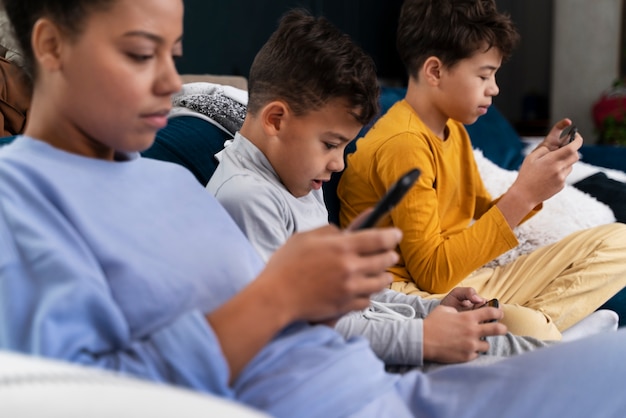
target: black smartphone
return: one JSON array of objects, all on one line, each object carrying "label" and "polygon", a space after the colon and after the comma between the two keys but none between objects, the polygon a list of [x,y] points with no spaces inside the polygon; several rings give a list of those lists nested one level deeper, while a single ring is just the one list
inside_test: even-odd
[{"label": "black smartphone", "polygon": [[493,298],[485,303],[485,304],[475,307],[474,309],[485,307],[492,307],[499,308],[499,301],[497,298]]},{"label": "black smartphone", "polygon": [[[477,309],[485,307],[492,307],[499,308],[499,300],[495,298],[493,298],[485,303],[485,304],[478,306],[477,306],[473,309]],[[492,319],[494,320],[486,321],[487,322],[495,322],[498,320]]]},{"label": "black smartphone", "polygon": [[419,177],[421,173],[420,169],[414,168],[405,174],[393,185],[389,189],[382,199],[378,202],[373,210],[361,224],[356,229],[363,229],[375,226],[404,196],[413,185]]},{"label": "black smartphone", "polygon": [[[578,131],[576,125],[572,124],[562,132],[560,137],[561,141],[561,143],[560,147],[562,147],[570,143],[574,140],[576,135]],[[566,139],[563,138],[568,138]]]}]

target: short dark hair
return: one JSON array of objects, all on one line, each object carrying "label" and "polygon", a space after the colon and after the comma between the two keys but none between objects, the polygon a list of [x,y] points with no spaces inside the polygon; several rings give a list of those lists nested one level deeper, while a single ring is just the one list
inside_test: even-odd
[{"label": "short dark hair", "polygon": [[15,38],[20,46],[24,59],[24,66],[27,72],[34,76],[35,70],[33,51],[31,45],[32,30],[37,20],[43,17],[48,17],[59,25],[70,36],[78,36],[84,28],[85,20],[91,12],[98,10],[105,10],[111,7],[118,0],[1,0],[3,6],[13,29]]},{"label": "short dark hair", "polygon": [[519,42],[519,34],[509,15],[498,11],[494,0],[405,0],[401,9],[396,40],[398,52],[409,75],[415,77],[420,68],[428,57],[437,56],[447,68],[455,65],[458,61],[470,57],[482,48],[488,49],[497,48],[506,62]]},{"label": "short dark hair", "polygon": [[266,104],[274,100],[284,100],[294,113],[300,115],[319,109],[332,99],[345,98],[351,107],[356,110],[355,118],[364,125],[370,122],[379,112],[378,102],[379,90],[374,60],[352,41],[348,35],[343,33],[324,17],[315,17],[302,9],[294,9],[283,15],[277,28],[257,54],[250,69],[248,89],[249,93],[248,112],[255,114]]}]

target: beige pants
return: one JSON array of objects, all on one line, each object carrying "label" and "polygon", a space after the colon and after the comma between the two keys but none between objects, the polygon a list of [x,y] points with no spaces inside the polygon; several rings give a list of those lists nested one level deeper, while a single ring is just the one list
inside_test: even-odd
[{"label": "beige pants", "polygon": [[[499,298],[504,311],[503,322],[513,334],[533,337],[545,340],[559,340],[562,332],[594,311],[626,285],[626,224],[614,223],[577,232],[554,244],[540,248],[504,266],[493,268],[481,268],[460,282],[458,286],[472,287],[484,298]],[[425,298],[442,298],[445,294],[431,294],[419,290],[413,282],[393,282],[390,287],[397,292],[419,295]]]}]

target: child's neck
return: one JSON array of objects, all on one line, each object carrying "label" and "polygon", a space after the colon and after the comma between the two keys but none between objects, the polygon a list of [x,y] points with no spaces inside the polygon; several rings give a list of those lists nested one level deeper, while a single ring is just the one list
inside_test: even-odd
[{"label": "child's neck", "polygon": [[430,98],[428,89],[420,85],[417,81],[410,79],[408,84],[407,91],[405,98],[407,102],[413,109],[425,125],[439,138],[443,141],[447,140],[449,132],[447,128],[448,116],[441,113]]}]

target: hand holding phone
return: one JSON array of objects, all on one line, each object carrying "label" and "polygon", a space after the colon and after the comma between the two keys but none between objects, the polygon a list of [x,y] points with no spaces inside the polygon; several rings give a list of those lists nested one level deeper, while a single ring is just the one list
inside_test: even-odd
[{"label": "hand holding phone", "polygon": [[401,200],[419,177],[421,173],[419,169],[415,168],[406,173],[393,185],[390,188],[380,201],[376,205],[372,212],[367,217],[356,229],[363,229],[375,226],[382,218],[386,214]]},{"label": "hand holding phone", "polygon": [[[485,304],[478,306],[477,306],[473,309],[477,309],[485,307],[492,307],[499,308],[499,300],[495,298],[493,298],[485,303]],[[495,322],[498,320],[494,319],[493,320],[487,321],[485,322]]]},{"label": "hand holding phone", "polygon": [[560,147],[562,147],[570,143],[574,140],[576,135],[578,131],[576,125],[572,124],[561,133],[560,140]]},{"label": "hand holding phone", "polygon": [[499,300],[496,298],[494,298],[481,305],[474,307],[474,309],[476,309],[486,307],[492,307],[499,308]]}]

